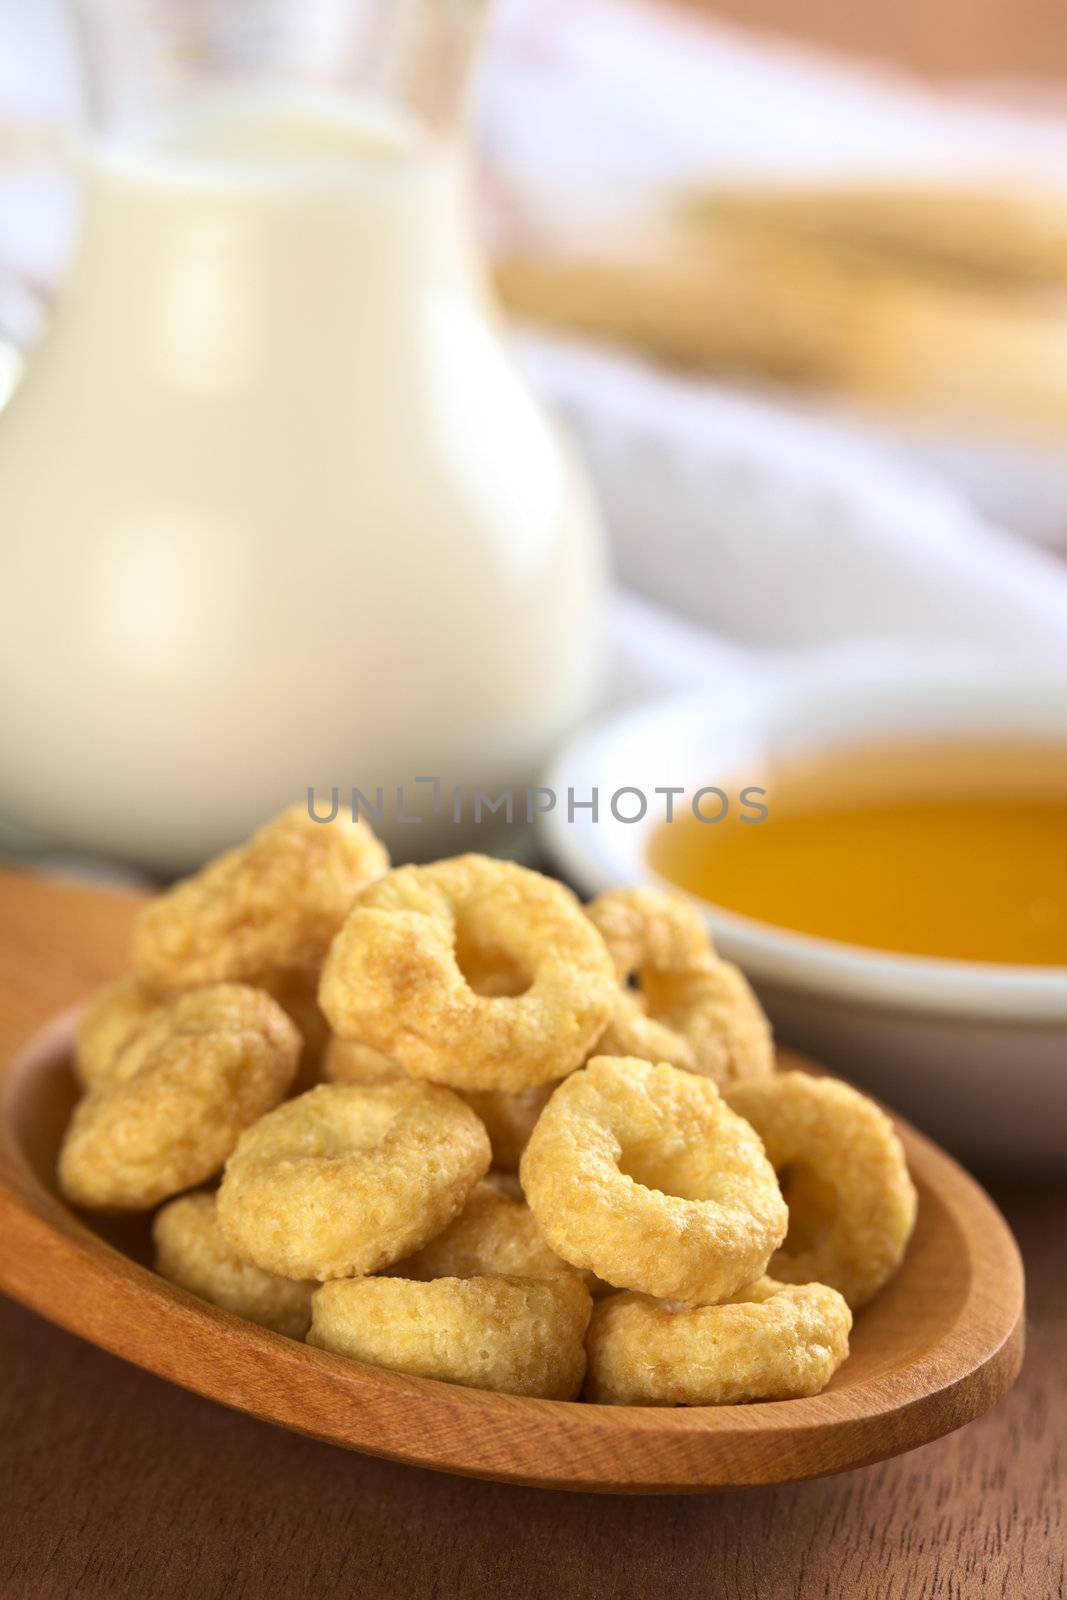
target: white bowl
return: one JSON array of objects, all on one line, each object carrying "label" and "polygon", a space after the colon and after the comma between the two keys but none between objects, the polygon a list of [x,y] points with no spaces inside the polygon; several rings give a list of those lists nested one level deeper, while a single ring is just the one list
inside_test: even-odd
[{"label": "white bowl", "polygon": [[[748,972],[781,1038],[868,1087],[973,1164],[1045,1176],[1067,1168],[1067,969],[944,960],[881,952],[780,929],[699,900],[720,950]],[[646,860],[649,837],[664,815],[656,787],[718,785],[732,792],[758,776],[775,747],[859,739],[1005,736],[1067,742],[1067,678],[1037,667],[990,671],[940,662],[889,669],[828,662],[760,672],[715,691],[660,702],[620,715],[579,737],[560,756],[545,783],[558,793],[557,806],[540,819],[545,848],[573,882],[589,895],[618,885],[661,882]],[[643,821],[622,823],[611,813],[610,797],[621,788],[638,789],[651,800]],[[598,789],[599,815],[567,806],[568,787],[579,802]],[[625,796],[619,811],[637,811],[636,798]]]}]

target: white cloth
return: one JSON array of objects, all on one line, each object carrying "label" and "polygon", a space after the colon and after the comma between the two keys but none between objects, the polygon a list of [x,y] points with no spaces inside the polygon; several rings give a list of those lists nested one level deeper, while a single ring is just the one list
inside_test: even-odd
[{"label": "white cloth", "polygon": [[[646,617],[651,672],[660,676],[669,656],[667,618],[679,618],[677,681],[697,680],[713,660],[723,666],[732,652],[784,651],[872,642],[911,650],[923,644],[1017,657],[1038,654],[1067,663],[1067,565],[988,525],[942,483],[824,424],[724,388],[688,383],[630,360],[532,336],[520,346],[525,369],[574,434],[591,469],[609,524],[619,579],[625,587],[660,609]],[[631,668],[642,626],[632,606],[617,615],[626,626],[625,652]],[[695,629],[716,648],[704,659],[695,647]]]},{"label": "white cloth", "polygon": [[1037,176],[1062,184],[1067,146],[1067,103],[1030,111],[984,91],[937,91],[883,68],[842,61],[784,41],[750,35],[697,14],[636,0],[496,0],[480,103],[480,130],[494,163],[523,182],[550,181],[557,207],[569,187],[585,191],[696,178],[887,176],[1008,175],[1026,181]]},{"label": "white cloth", "polygon": [[[1040,95],[1033,84],[1009,98],[1004,85],[949,92],[924,86],[905,76],[713,23],[708,17],[631,0],[497,0],[480,103],[479,136],[489,161],[503,226],[518,230],[625,213],[648,191],[688,180],[874,178],[953,178],[1064,186],[1067,163],[1067,94],[1050,88]],[[989,519],[1067,555],[1067,452],[1058,447],[968,434],[918,420],[910,424],[826,408],[826,423],[877,452],[938,476]],[[605,386],[590,377],[588,408],[599,402]]]}]

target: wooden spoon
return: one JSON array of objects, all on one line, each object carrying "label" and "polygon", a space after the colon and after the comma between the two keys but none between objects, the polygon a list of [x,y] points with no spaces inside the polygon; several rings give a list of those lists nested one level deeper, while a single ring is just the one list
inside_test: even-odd
[{"label": "wooden spoon", "polygon": [[[1002,1398],[1019,1371],[1023,1347],[1023,1273],[1014,1239],[990,1199],[955,1162],[911,1128],[898,1123],[920,1198],[916,1230],[900,1273],[856,1320],[850,1358],[821,1395],[810,1399],[710,1408],[611,1407],[515,1398],[402,1375],[341,1358],[284,1338],[199,1300],[151,1272],[147,1218],[89,1224],[57,1196],[53,1177],[57,1147],[77,1093],[70,1066],[73,1019],[69,1014],[50,1025],[7,1068],[0,1083],[0,1289],[63,1327],[174,1382],[255,1416],[346,1447],[446,1471],[533,1485],[602,1492],[678,1492],[775,1483],[842,1471],[906,1451],[966,1424]],[[783,1067],[809,1065],[782,1052]]]}]

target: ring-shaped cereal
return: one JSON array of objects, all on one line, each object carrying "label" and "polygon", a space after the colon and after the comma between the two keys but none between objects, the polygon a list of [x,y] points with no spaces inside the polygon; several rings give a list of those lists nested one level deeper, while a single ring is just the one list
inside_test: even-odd
[{"label": "ring-shaped cereal", "polygon": [[281,1105],[244,1134],[228,1162],[218,1196],[218,1220],[223,1232],[239,1255],[267,1271],[292,1278],[321,1280],[375,1272],[418,1250],[452,1221],[491,1162],[488,1138],[478,1118],[457,1096],[439,1087],[410,1080],[375,1086],[325,1084]]},{"label": "ring-shaped cereal", "polygon": [[405,1081],[409,1077],[395,1061],[370,1047],[351,1039],[343,1039],[332,1033],[326,1045],[322,1066],[324,1081],[367,1086]]},{"label": "ring-shaped cereal", "polygon": [[143,985],[136,977],[129,976],[107,986],[92,997],[78,1024],[75,1042],[75,1064],[79,1078],[87,1088],[98,1088],[111,1079],[116,1058],[132,1038],[160,1010],[160,997]]},{"label": "ring-shaped cereal", "polygon": [[[164,998],[147,988],[137,977],[129,976],[103,988],[90,1001],[78,1025],[75,1044],[75,1067],[85,1087],[96,1088],[111,1078],[117,1056],[137,1031],[159,1012]],[[317,1003],[318,974],[293,970],[264,986],[291,1019],[304,1040],[296,1083],[301,1090],[317,1083],[330,1031]]]},{"label": "ring-shaped cereal", "polygon": [[[555,1082],[512,1093],[501,1090],[456,1090],[483,1122],[490,1138],[493,1168],[510,1172],[517,1171],[519,1160],[539,1115],[556,1086]],[[332,1036],[326,1048],[322,1068],[326,1081],[360,1083],[377,1083],[403,1080],[407,1075],[395,1062],[357,1041]]]},{"label": "ring-shaped cereal", "polygon": [[588,1333],[587,1398],[598,1403],[645,1405],[720,1405],[796,1398],[819,1394],[848,1355],[851,1314],[841,1294],[821,1284],[783,1285],[764,1280],[728,1304],[694,1307],[669,1306],[630,1291],[611,1296],[596,1305]]},{"label": "ring-shaped cereal", "polygon": [[320,965],[358,890],[389,868],[388,854],[367,823],[342,807],[331,822],[316,822],[299,803],[258,829],[246,843],[212,860],[200,871],[148,902],[135,923],[132,946],[134,970],[147,986],[163,992],[220,982],[245,981],[267,987],[294,970],[313,973]]},{"label": "ring-shaped cereal", "polygon": [[[512,1092],[557,1080],[581,1064],[609,1021],[617,987],[604,942],[565,886],[514,864],[471,854],[424,866],[397,868],[360,893],[326,960],[319,999],[335,1033],[361,1041],[395,1060],[411,1075],[462,1089],[500,1089]],[[479,994],[465,974],[495,971],[508,975],[518,993]]]},{"label": "ring-shaped cereal", "polygon": [[520,1163],[520,1181],[549,1246],[574,1266],[590,1269],[605,1282],[661,1297],[697,1303],[718,1301],[759,1277],[787,1230],[787,1212],[772,1168],[750,1126],[728,1108],[711,1080],[669,1066],[630,1059],[598,1057],[560,1084],[539,1119]]},{"label": "ring-shaped cereal", "polygon": [[266,993],[237,983],[192,990],[163,1004],[116,1057],[110,1076],[79,1103],[68,1127],[57,1164],[60,1187],[67,1198],[92,1210],[146,1210],[169,1196],[207,1180],[219,1171],[243,1131],[283,1098],[294,1077],[300,1050],[299,1034],[280,1006]]},{"label": "ring-shaped cereal", "polygon": [[301,1093],[323,1081],[325,1074],[325,1055],[332,1036],[327,1022],[318,1004],[317,994],[320,969],[305,971],[292,968],[262,985],[279,1003],[293,1022],[304,1041],[293,1093]]},{"label": "ring-shaped cereal", "polygon": [[478,1090],[458,1091],[484,1123],[491,1142],[494,1168],[506,1172],[517,1172],[521,1157],[539,1117],[557,1085],[552,1082],[512,1093],[502,1090]]},{"label": "ring-shaped cereal", "polygon": [[317,1284],[291,1280],[267,1273],[237,1256],[218,1228],[215,1195],[203,1191],[174,1198],[155,1215],[152,1229],[157,1273],[210,1303],[291,1338],[303,1340],[311,1323],[311,1295]]},{"label": "ring-shaped cereal", "polygon": [[585,1369],[584,1338],[591,1312],[591,1299],[582,1281],[572,1274],[549,1281],[491,1276],[414,1281],[397,1277],[362,1278],[325,1284],[312,1297],[312,1325],[307,1342],[338,1354],[413,1375],[511,1394],[568,1400],[579,1394]]},{"label": "ring-shaped cereal", "polygon": [[899,1266],[915,1221],[916,1197],[901,1143],[888,1116],[872,1101],[841,1081],[792,1071],[767,1080],[738,1083],[723,1091],[730,1105],[756,1128],[781,1179],[790,1211],[790,1232],[768,1268],[773,1277],[790,1283],[823,1282],[838,1290],[854,1310],[866,1304]]},{"label": "ring-shaped cereal", "polygon": [[476,1186],[459,1216],[420,1251],[388,1269],[389,1274],[415,1280],[493,1276],[553,1279],[562,1276],[576,1276],[576,1270],[554,1253],[544,1239],[531,1210],[522,1198],[510,1194],[502,1183],[490,1176]]},{"label": "ring-shaped cereal", "polygon": [[611,1023],[596,1047],[599,1054],[658,1060],[712,1078],[717,1084],[772,1074],[775,1064],[771,1028],[748,982],[738,968],[717,956],[701,914],[680,897],[653,889],[633,888],[604,893],[590,903],[586,913],[601,933],[613,960],[620,986]]}]

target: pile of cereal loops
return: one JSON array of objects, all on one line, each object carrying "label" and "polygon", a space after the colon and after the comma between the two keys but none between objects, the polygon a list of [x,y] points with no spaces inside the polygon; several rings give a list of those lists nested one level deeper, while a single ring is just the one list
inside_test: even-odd
[{"label": "pile of cereal loops", "polygon": [[131,973],[92,999],[79,1028],[75,1063],[85,1091],[66,1131],[57,1168],[62,1193],[75,1205],[102,1213],[152,1210],[157,1271],[181,1289],[287,1337],[394,1371],[513,1394],[614,1404],[715,1405],[816,1395],[847,1357],[853,1312],[871,1299],[900,1265],[917,1207],[900,1142],[884,1112],[842,1081],[777,1070],[769,1025],[743,975],[715,953],[701,915],[687,900],[646,888],[605,893],[585,907],[560,883],[514,864],[473,854],[395,870],[367,823],[344,812],[322,824],[297,805],[143,908],[133,933]]}]

